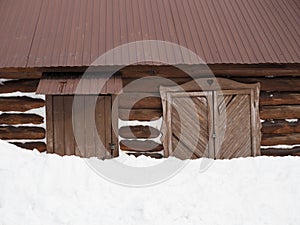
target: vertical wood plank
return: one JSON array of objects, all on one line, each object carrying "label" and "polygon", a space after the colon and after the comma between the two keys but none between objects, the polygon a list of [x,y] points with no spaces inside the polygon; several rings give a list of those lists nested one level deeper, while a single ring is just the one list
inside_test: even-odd
[{"label": "vertical wood plank", "polygon": [[105,102],[105,97],[103,96],[98,96],[96,106],[95,117],[97,132],[97,134],[99,138],[95,140],[101,141],[97,143],[96,141],[96,156],[101,159],[105,159],[106,157],[105,141],[106,137],[105,128],[105,108],[104,110]]},{"label": "vertical wood plank", "polygon": [[215,92],[209,91],[204,93],[208,94],[207,95],[208,105],[208,113],[207,117],[209,121],[207,129],[208,129],[209,136],[208,145],[208,153],[207,157],[212,159],[215,158],[216,144],[216,143],[213,137],[214,133],[216,132],[215,127],[215,115],[216,117],[215,108],[216,94],[213,93]]},{"label": "vertical wood plank", "polygon": [[84,114],[85,110],[84,109],[85,107],[84,96],[77,96],[75,97],[74,98],[74,104],[73,108],[74,108],[73,114],[74,134],[76,138],[75,139],[76,143],[75,148],[75,154],[76,156],[85,157],[85,142],[84,133],[85,127],[84,118]]},{"label": "vertical wood plank", "polygon": [[112,114],[111,109],[112,105],[112,97],[110,96],[105,96],[105,132],[105,142],[106,152],[107,150],[106,158],[112,158],[112,153],[110,144],[112,143],[112,117],[111,119]]},{"label": "vertical wood plank", "polygon": [[46,95],[46,133],[47,151],[49,153],[53,153],[54,151],[54,140],[53,123],[53,97],[50,95]]},{"label": "vertical wood plank", "polygon": [[112,136],[112,142],[115,146],[115,148],[113,151],[112,156],[114,157],[118,157],[119,155],[119,130],[118,121],[119,117],[118,112],[119,107],[118,106],[118,99],[117,95],[112,95],[112,109],[111,107],[112,113],[111,111],[112,119],[112,130],[111,128]]},{"label": "vertical wood plank", "polygon": [[64,132],[65,134],[64,123],[64,101],[63,96],[53,96],[53,103],[54,129],[54,140],[55,138],[54,147],[54,153],[58,154],[59,155],[64,155],[65,151],[64,150],[65,146],[64,141],[65,137]]},{"label": "vertical wood plank", "polygon": [[75,139],[73,130],[72,117],[72,112],[73,96],[63,96],[64,100],[64,105],[65,113],[64,118],[65,136],[65,141],[64,139],[65,145],[65,154],[68,155],[74,155],[75,153]]},{"label": "vertical wood plank", "polygon": [[85,123],[85,132],[84,137],[85,135],[85,143],[86,155],[84,155],[88,158],[97,156],[96,155],[96,151],[95,140],[94,134],[95,136],[95,131],[93,126],[95,122],[93,119],[95,111],[94,105],[95,107],[96,102],[95,102],[97,99],[95,95],[87,95],[89,96],[85,96],[85,119],[84,117]]}]

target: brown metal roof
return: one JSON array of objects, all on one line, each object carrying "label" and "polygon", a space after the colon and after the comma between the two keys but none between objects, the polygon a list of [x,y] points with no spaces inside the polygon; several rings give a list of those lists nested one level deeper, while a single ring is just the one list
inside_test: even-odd
[{"label": "brown metal roof", "polygon": [[120,75],[116,74],[112,76],[104,75],[99,76],[98,74],[86,75],[82,76],[80,75],[56,74],[48,74],[44,75],[40,81],[38,87],[36,91],[37,94],[56,95],[61,95],[84,94],[117,94],[121,92],[123,86],[122,84],[122,80]]},{"label": "brown metal roof", "polygon": [[[161,40],[176,43],[189,49],[196,53],[208,64],[229,63],[237,64],[278,63],[300,63],[300,0],[187,0],[44,0],[1,0],[0,5],[0,68],[9,67],[30,67],[89,66],[98,56],[115,47],[125,43],[143,40]],[[155,62],[165,58],[172,64],[192,64],[193,62],[179,52],[168,52],[164,49],[154,45],[148,46],[143,46],[135,49],[139,55],[151,55]],[[125,65],[133,54],[122,51],[114,54],[99,65]]]}]

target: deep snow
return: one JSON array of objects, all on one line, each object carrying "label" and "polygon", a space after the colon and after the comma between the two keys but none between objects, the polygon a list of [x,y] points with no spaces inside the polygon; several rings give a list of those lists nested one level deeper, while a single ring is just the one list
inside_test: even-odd
[{"label": "deep snow", "polygon": [[[284,225],[291,224],[296,225],[300,224],[300,158],[294,157],[277,158],[267,157],[215,161],[206,172],[200,172],[199,167],[201,160],[192,161],[177,175],[163,183],[145,188],[130,188],[111,183],[98,176],[86,163],[86,161],[77,157],[63,157],[21,149],[0,140],[0,225],[17,225],[76,224],[103,224],[107,225],[140,224],[176,224],[180,225],[189,224],[197,225],[202,224],[239,224],[273,224]],[[139,165],[156,163],[156,160],[143,157],[136,159],[132,157],[127,157],[126,162],[132,165]]]}]

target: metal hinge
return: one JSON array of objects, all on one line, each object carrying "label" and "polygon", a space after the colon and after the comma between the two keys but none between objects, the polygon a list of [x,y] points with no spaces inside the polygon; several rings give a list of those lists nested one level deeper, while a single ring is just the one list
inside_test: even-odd
[{"label": "metal hinge", "polygon": [[111,150],[115,150],[115,144],[111,143],[109,143],[110,148]]},{"label": "metal hinge", "polygon": [[215,140],[216,137],[216,134],[214,133],[213,132],[212,136]]}]

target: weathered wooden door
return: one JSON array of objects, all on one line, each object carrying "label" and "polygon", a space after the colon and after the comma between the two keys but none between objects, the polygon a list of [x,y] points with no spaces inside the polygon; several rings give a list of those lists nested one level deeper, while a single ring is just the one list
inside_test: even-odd
[{"label": "weathered wooden door", "polygon": [[84,95],[76,96],[76,110],[73,109],[74,97],[71,95],[67,96],[49,95],[47,98],[46,112],[47,110],[47,144],[48,152],[56,153],[60,155],[75,155],[83,157],[97,157],[103,159],[111,158],[118,155],[117,138],[112,129],[112,95]]},{"label": "weathered wooden door", "polygon": [[[260,149],[259,145],[260,139],[260,126],[258,110],[259,89],[257,84],[246,85],[223,79],[217,79],[221,86],[204,86],[205,91],[197,91],[196,87],[193,83],[185,84],[180,87],[161,87],[161,94],[163,102],[164,117],[164,121],[162,130],[163,134],[163,143],[165,150],[165,156],[172,155],[181,159],[207,157],[211,158],[224,159],[253,156],[259,155]],[[182,89],[186,90],[183,93]],[[207,81],[203,79],[200,81]]]},{"label": "weathered wooden door", "polygon": [[170,137],[168,145],[172,150],[170,154],[182,159],[205,157],[209,157],[210,152],[212,149],[212,143],[209,138],[212,130],[211,129],[213,120],[210,107],[212,100],[212,92],[204,92],[200,93],[193,92],[189,93],[167,93],[168,103],[169,122],[168,120],[168,131],[170,131]]}]

